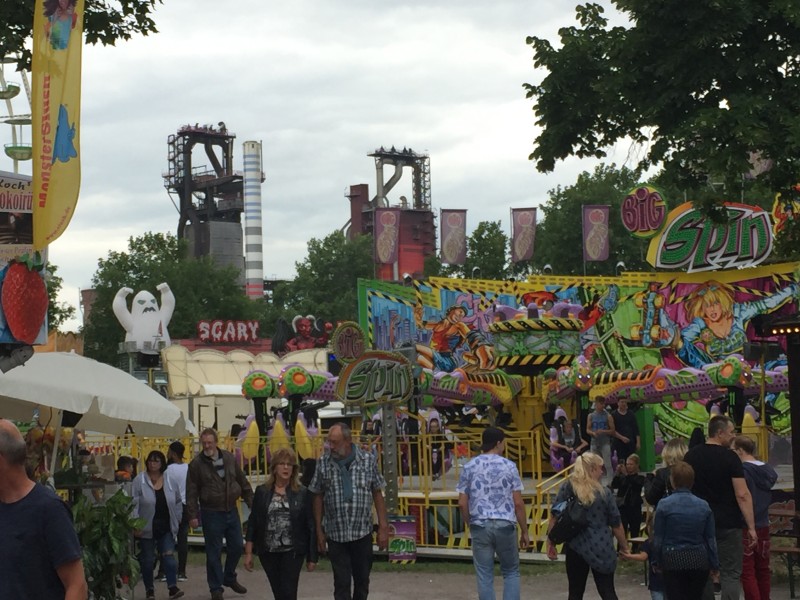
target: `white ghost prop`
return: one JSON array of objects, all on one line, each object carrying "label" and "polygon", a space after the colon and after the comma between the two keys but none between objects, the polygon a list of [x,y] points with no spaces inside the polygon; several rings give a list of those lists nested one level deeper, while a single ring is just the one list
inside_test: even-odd
[{"label": "white ghost prop", "polygon": [[112,308],[115,315],[126,332],[125,342],[136,342],[137,351],[147,354],[158,354],[160,341],[166,346],[170,346],[170,338],[167,328],[175,307],[175,298],[167,283],[161,283],[156,287],[161,294],[161,304],[160,308],[154,296],[148,291],[140,291],[134,296],[131,309],[127,305],[127,296],[133,293],[132,288],[121,288],[117,293],[113,301]]}]

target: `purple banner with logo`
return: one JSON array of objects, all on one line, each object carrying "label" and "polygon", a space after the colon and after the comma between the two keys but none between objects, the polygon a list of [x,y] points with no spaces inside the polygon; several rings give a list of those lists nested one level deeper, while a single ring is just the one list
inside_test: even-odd
[{"label": "purple banner with logo", "polygon": [[511,209],[512,222],[511,245],[511,259],[513,263],[529,260],[533,257],[536,223],[537,208],[524,208],[520,209]]},{"label": "purple banner with logo", "polygon": [[440,219],[441,241],[441,259],[442,263],[452,265],[464,265],[466,258],[466,210],[442,209]]},{"label": "purple banner with logo", "polygon": [[582,214],[583,236],[583,261],[603,261],[608,259],[609,255],[609,219],[610,205],[584,205]]},{"label": "purple banner with logo", "polygon": [[377,208],[374,213],[374,228],[375,262],[379,264],[394,264],[398,259],[398,246],[400,218],[400,209],[394,208]]}]

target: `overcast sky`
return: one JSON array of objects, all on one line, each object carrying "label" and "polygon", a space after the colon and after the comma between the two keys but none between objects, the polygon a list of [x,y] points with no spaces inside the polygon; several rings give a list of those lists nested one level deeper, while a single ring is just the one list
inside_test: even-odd
[{"label": "overcast sky", "polygon": [[[482,220],[500,221],[509,232],[509,208],[544,204],[549,189],[574,183],[577,173],[593,169],[595,162],[572,160],[559,164],[553,174],[539,174],[528,158],[536,132],[530,102],[521,85],[543,77],[533,69],[531,48],[524,43],[529,34],[555,39],[559,27],[574,24],[574,3],[521,0],[453,0],[386,2],[359,0],[295,0],[291,2],[184,0],[167,0],[154,14],[160,33],[120,43],[117,47],[84,48],[81,137],[82,187],[75,215],[65,234],[50,247],[50,258],[65,280],[61,300],[78,306],[79,289],[89,287],[98,262],[112,250],[126,250],[128,238],[148,231],[176,233],[178,214],[162,183],[167,166],[167,137],[185,123],[224,123],[236,136],[234,168],[242,169],[242,141],[262,141],[266,180],[262,186],[265,277],[293,278],[295,262],[305,259],[307,240],[323,237],[345,224],[350,215],[345,193],[351,184],[367,183],[375,194],[375,163],[366,155],[380,146],[410,147],[430,154],[432,208],[467,208],[469,232]],[[388,197],[394,203],[401,193],[410,197],[410,171]],[[2,155],[0,170],[12,170],[12,162]],[[3,142],[10,142],[10,127],[0,127]],[[15,112],[30,112],[19,103]],[[21,167],[30,174],[30,162]]]}]

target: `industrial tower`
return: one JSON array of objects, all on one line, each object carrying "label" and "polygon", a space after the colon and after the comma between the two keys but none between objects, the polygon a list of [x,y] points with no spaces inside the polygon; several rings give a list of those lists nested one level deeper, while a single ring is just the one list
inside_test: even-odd
[{"label": "industrial tower", "polygon": [[[190,252],[194,257],[211,256],[217,264],[235,266],[240,271],[240,283],[244,286],[243,238],[241,215],[244,209],[243,194],[243,173],[233,170],[233,141],[236,136],[228,131],[224,123],[220,122],[216,128],[212,125],[185,125],[168,138],[168,171],[164,174],[165,186],[170,194],[177,194],[179,219],[176,237],[188,239]],[[193,152],[196,146],[202,147],[211,167],[204,164],[195,166]]]}]

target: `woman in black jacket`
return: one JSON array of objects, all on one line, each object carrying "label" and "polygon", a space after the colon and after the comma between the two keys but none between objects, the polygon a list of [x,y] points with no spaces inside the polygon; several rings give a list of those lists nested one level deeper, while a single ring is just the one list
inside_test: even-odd
[{"label": "woman in black jacket", "polygon": [[272,455],[270,466],[270,473],[265,483],[256,489],[246,535],[244,566],[250,572],[253,568],[253,549],[257,553],[268,578],[275,600],[296,600],[300,571],[305,560],[308,571],[313,571],[318,560],[311,496],[299,482],[299,470],[296,453],[288,448],[281,448]]}]

